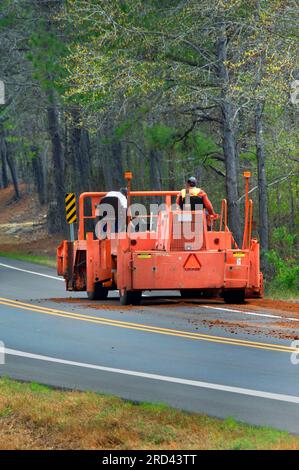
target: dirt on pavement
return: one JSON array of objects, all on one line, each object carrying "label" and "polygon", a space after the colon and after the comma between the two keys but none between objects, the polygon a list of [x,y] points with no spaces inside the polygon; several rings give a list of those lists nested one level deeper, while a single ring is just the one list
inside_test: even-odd
[{"label": "dirt on pavement", "polygon": [[[71,305],[96,311],[102,310],[109,311],[117,311],[124,314],[127,311],[134,310],[145,314],[148,309],[156,308],[160,309],[169,308],[167,309],[175,308],[177,310],[181,307],[186,314],[186,307],[190,306],[190,318],[188,321],[197,331],[201,326],[209,329],[216,328],[220,328],[232,334],[239,334],[262,335],[280,339],[295,340],[299,340],[299,306],[295,304],[289,305],[293,309],[282,312],[281,309],[285,303],[288,308],[288,302],[281,301],[277,307],[274,302],[274,308],[272,305],[272,301],[266,303],[267,307],[257,308],[256,301],[249,301],[242,305],[226,305],[220,300],[215,302],[215,299],[194,301],[182,301],[178,298],[167,299],[163,299],[156,297],[146,297],[140,306],[120,306],[117,299],[109,299],[103,302],[91,301],[84,297],[84,293],[82,293],[82,298],[55,298],[47,299],[60,304],[65,303]],[[197,306],[223,307],[223,310],[228,309],[227,314],[231,316],[226,320],[222,313],[221,319],[215,319],[215,314],[217,317],[217,310],[212,310],[213,318],[207,319],[208,309],[204,316],[191,309]],[[261,316],[254,316],[242,315],[242,311],[246,311],[256,313],[260,312]],[[231,317],[232,313],[238,315],[238,319],[235,322]],[[269,315],[277,316],[277,320],[272,317],[262,316]],[[239,309],[240,316],[236,313]],[[231,308],[235,312],[230,312]]]}]

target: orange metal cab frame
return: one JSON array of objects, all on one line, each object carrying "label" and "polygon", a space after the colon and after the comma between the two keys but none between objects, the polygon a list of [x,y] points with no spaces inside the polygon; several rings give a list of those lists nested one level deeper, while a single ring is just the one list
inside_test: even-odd
[{"label": "orange metal cab frame", "polygon": [[[104,300],[110,290],[118,289],[120,293],[120,300],[123,305],[140,303],[142,290],[180,290],[183,297],[221,297],[228,303],[241,303],[246,298],[263,296],[263,277],[260,271],[259,242],[251,236],[252,228],[252,202],[248,196],[250,172],[245,172],[246,189],[245,198],[245,221],[242,247],[238,247],[227,225],[227,201],[222,199],[220,220],[212,222],[216,226],[208,227],[205,214],[201,211],[203,232],[200,248],[196,249],[184,238],[184,234],[178,239],[173,236],[174,232],[184,221],[186,214],[193,218],[196,212],[175,210],[171,208],[172,199],[178,195],[176,191],[131,191],[131,172],[125,175],[128,181],[128,208],[132,198],[151,197],[162,197],[166,208],[157,214],[156,227],[142,232],[131,232],[128,227],[125,236],[113,238],[108,234],[104,240],[96,239],[94,233],[95,209],[106,192],[93,192],[80,194],[79,203],[79,221],[78,240],[61,242],[57,250],[57,260],[58,274],[65,277],[67,291],[87,291],[88,297],[93,300]],[[89,201],[89,212],[85,209]]]}]

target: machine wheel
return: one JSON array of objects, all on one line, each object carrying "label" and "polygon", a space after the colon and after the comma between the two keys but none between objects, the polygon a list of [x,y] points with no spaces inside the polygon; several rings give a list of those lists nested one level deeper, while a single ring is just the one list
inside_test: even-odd
[{"label": "machine wheel", "polygon": [[181,297],[184,298],[199,299],[203,298],[203,299],[207,298],[211,298],[215,295],[213,295],[213,290],[211,289],[182,289],[181,291],[180,289]]},{"label": "machine wheel", "polygon": [[108,288],[102,286],[101,283],[96,283],[94,286],[94,291],[90,292],[87,292],[88,299],[91,300],[104,300],[107,298],[109,290]]},{"label": "machine wheel", "polygon": [[223,296],[225,303],[238,304],[244,303],[245,299],[245,291],[243,290],[233,290],[229,291],[225,291],[223,295]]},{"label": "machine wheel", "polygon": [[181,289],[180,291],[181,297],[185,299],[186,298],[193,298],[198,297],[198,291],[195,289]]},{"label": "machine wheel", "polygon": [[120,297],[120,301],[121,305],[140,305],[142,293],[142,291],[129,291],[126,289],[124,289],[119,291]]}]

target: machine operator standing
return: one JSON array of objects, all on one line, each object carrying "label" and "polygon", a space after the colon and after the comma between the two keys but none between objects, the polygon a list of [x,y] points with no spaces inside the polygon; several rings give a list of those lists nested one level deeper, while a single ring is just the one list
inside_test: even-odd
[{"label": "machine operator standing", "polygon": [[194,211],[197,204],[198,205],[202,205],[203,207],[208,213],[211,218],[217,218],[217,214],[214,211],[212,204],[209,199],[205,191],[197,187],[197,179],[193,176],[188,178],[186,182],[186,187],[180,191],[177,197],[176,203],[182,210],[185,206],[190,204],[190,210]]}]

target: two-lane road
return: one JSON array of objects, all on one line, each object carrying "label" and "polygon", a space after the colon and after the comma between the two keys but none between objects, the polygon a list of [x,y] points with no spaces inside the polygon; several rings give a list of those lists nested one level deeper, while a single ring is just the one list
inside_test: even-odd
[{"label": "two-lane road", "polygon": [[[23,380],[32,380],[56,386],[110,393],[133,400],[141,401],[164,402],[176,407],[222,417],[232,416],[237,419],[255,424],[268,425],[299,433],[299,366],[291,364],[291,354],[294,350],[290,340],[277,339],[268,336],[229,332],[216,326],[211,329],[202,320],[227,318],[230,314],[235,320],[247,313],[235,312],[223,305],[201,304],[190,307],[176,303],[173,296],[168,305],[153,301],[149,292],[140,307],[120,307],[116,298],[102,302],[68,302],[70,294],[65,292],[62,280],[56,276],[55,270],[22,262],[0,258],[0,339],[5,345],[5,364],[0,365],[0,374]],[[84,293],[73,293],[72,298],[84,298]]]}]

